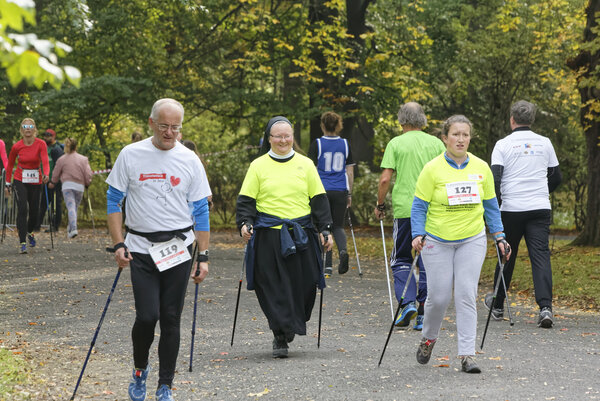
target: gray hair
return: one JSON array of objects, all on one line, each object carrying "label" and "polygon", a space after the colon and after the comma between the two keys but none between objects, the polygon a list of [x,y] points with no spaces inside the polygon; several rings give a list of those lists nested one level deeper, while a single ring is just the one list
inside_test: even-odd
[{"label": "gray hair", "polygon": [[520,100],[512,105],[511,109],[510,114],[513,118],[516,124],[521,125],[531,126],[535,120],[536,110],[536,106],[533,104],[524,100]]},{"label": "gray hair", "polygon": [[462,115],[453,115],[444,121],[441,134],[442,136],[447,137],[450,129],[453,124],[458,123],[464,123],[468,125],[469,126],[471,137],[473,133],[473,127],[471,122],[466,116]]},{"label": "gray hair", "polygon": [[427,124],[427,118],[422,108],[418,103],[414,102],[408,102],[400,107],[398,114],[398,120],[401,125],[405,125],[414,127],[419,128],[424,128]]},{"label": "gray hair", "polygon": [[154,104],[151,111],[150,117],[154,122],[158,118],[159,110],[164,106],[168,104],[174,105],[180,109],[181,110],[182,120],[183,121],[184,112],[184,108],[182,104],[174,99],[170,98],[164,98],[157,100]]}]

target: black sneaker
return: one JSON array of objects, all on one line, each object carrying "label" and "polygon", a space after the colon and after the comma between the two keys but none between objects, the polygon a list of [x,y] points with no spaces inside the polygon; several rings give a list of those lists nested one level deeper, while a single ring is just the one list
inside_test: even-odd
[{"label": "black sneaker", "polygon": [[344,274],[348,271],[349,267],[349,256],[347,252],[348,251],[342,250],[339,255],[340,261],[338,268],[339,275],[340,274]]},{"label": "black sneaker", "polygon": [[324,275],[327,277],[331,276],[333,272],[333,271],[332,267],[325,267],[324,270]]},{"label": "black sneaker", "polygon": [[538,323],[538,327],[547,328],[551,328],[553,325],[553,316],[552,311],[550,307],[543,307],[540,312],[539,315]]},{"label": "black sneaker", "polygon": [[273,358],[287,358],[288,356],[288,345],[287,343],[284,335],[276,335],[273,341],[273,355],[272,353]]},{"label": "black sneaker", "polygon": [[436,340],[430,340],[422,338],[417,351],[416,356],[417,362],[421,364],[426,364],[429,362],[433,348],[435,344]]},{"label": "black sneaker", "polygon": [[[491,316],[494,320],[498,321],[503,320],[503,315],[504,309],[502,308],[493,308],[492,311]],[[484,300],[484,304],[487,310],[489,310],[492,304],[493,299],[493,295],[492,293],[488,293],[487,295],[486,293]]]},{"label": "black sneaker", "polygon": [[468,373],[481,373],[481,370],[475,362],[473,358],[470,356],[463,356],[462,359],[461,363],[462,367],[462,371]]}]

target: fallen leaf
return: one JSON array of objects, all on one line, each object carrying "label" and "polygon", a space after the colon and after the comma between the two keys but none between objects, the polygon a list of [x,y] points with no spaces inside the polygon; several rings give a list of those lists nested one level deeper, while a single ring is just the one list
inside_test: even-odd
[{"label": "fallen leaf", "polygon": [[447,361],[449,360],[449,356],[444,356],[442,357],[436,358],[437,360],[442,361]]},{"label": "fallen leaf", "polygon": [[440,364],[438,365],[431,365],[434,367],[441,367],[448,368],[449,366],[449,364]]},{"label": "fallen leaf", "polygon": [[263,397],[261,396],[265,395],[271,391],[267,388],[264,388],[266,389],[259,393],[250,393],[246,396],[251,397]]}]

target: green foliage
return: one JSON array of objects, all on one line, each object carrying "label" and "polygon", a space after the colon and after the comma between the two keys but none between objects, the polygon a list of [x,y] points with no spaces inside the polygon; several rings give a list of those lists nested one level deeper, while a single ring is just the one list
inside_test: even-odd
[{"label": "green foliage", "polygon": [[6,72],[9,82],[13,87],[22,82],[26,82],[40,88],[46,83],[58,89],[66,79],[72,84],[77,85],[81,76],[79,70],[71,66],[58,66],[58,57],[65,57],[73,48],[57,40],[40,39],[35,33],[16,33],[25,31],[25,24],[36,25],[33,0],[0,0],[0,42],[2,42],[2,49],[0,53],[0,65]]},{"label": "green foliage", "polygon": [[[358,164],[358,172],[355,177],[352,196],[352,209],[359,220],[360,224],[367,225],[373,223],[378,223],[375,218],[374,213],[374,209],[377,203],[377,194],[379,178],[379,172],[372,172],[365,164]],[[391,200],[391,194],[392,184],[386,198],[386,202],[388,209],[386,217],[384,221],[387,224],[393,222],[393,214]]]},{"label": "green foliage", "polygon": [[235,225],[235,212],[237,199],[240,189],[251,159],[256,153],[257,149],[231,150],[212,154],[203,159],[206,165],[206,169],[213,196],[213,206],[211,210],[211,223],[218,225]]}]

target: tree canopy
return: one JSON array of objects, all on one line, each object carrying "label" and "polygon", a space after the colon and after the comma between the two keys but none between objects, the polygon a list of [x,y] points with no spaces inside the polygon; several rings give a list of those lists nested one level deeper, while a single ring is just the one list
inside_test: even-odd
[{"label": "tree canopy", "polygon": [[[16,120],[30,114],[44,124],[78,138],[99,168],[109,166],[132,130],[147,131],[147,119],[152,101],[167,96],[179,99],[186,107],[184,135],[197,143],[201,154],[258,144],[265,123],[272,115],[284,114],[294,122],[296,141],[306,150],[310,141],[320,135],[319,116],[325,110],[335,110],[344,116],[344,136],[350,139],[356,158],[375,173],[387,142],[400,131],[395,115],[402,102],[418,101],[428,113],[430,133],[450,114],[464,114],[472,120],[477,135],[469,150],[487,160],[496,141],[509,132],[508,115],[512,102],[526,98],[540,108],[534,129],[553,140],[565,178],[562,196],[554,197],[555,204],[578,204],[574,222],[580,230],[584,220],[599,211],[585,209],[587,189],[598,188],[599,164],[588,163],[591,141],[586,139],[586,122],[579,117],[582,104],[589,121],[597,121],[599,95],[582,102],[579,91],[592,87],[595,79],[566,64],[580,53],[594,54],[597,39],[583,39],[587,11],[584,0],[529,1],[507,0],[474,1],[416,0],[178,0],[170,2],[155,0],[39,0],[34,7],[30,0],[0,1],[1,18],[6,19],[5,8],[18,3],[20,24],[7,29],[50,38],[40,49],[30,40],[29,49],[37,49],[40,58],[46,57],[67,79],[61,90],[59,75],[31,75],[33,60],[7,63],[3,60],[18,56],[3,54],[0,86],[8,96],[0,104],[0,125],[4,139],[17,139]],[[80,86],[68,67],[58,67],[56,58],[45,56],[51,50],[81,71]],[[597,19],[588,6],[588,32],[595,34],[598,28],[589,24]],[[11,32],[1,31],[2,39],[18,43]],[[20,81],[15,80],[15,70],[23,74]],[[34,86],[17,85],[24,80]]]}]

